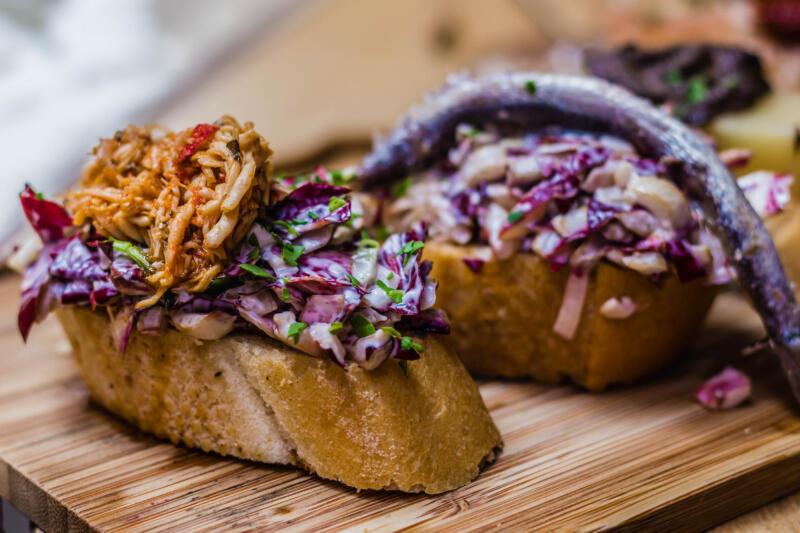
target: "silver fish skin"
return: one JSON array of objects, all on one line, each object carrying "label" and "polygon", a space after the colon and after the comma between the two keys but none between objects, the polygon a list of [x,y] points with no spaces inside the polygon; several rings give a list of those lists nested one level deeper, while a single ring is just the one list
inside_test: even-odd
[{"label": "silver fish skin", "polygon": [[384,185],[429,165],[452,145],[456,126],[462,122],[483,125],[489,124],[502,130],[524,132],[556,126],[565,128],[613,134],[627,140],[645,156],[656,159],[667,157],[682,163],[671,167],[673,178],[682,185],[695,205],[700,206],[711,228],[721,239],[729,261],[736,269],[739,281],[760,316],[796,399],[800,404],[800,309],[767,230],[714,150],[687,126],[622,88],[593,77],[526,72],[496,74],[482,78],[452,77],[444,87],[426,97],[425,101],[413,107],[407,116],[387,138],[376,141],[373,151],[365,157],[357,171],[357,181],[365,190]]}]

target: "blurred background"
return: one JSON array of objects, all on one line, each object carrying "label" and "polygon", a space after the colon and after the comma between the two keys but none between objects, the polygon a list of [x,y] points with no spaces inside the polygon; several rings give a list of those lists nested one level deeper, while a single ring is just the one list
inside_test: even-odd
[{"label": "blurred background", "polygon": [[229,0],[225,2],[197,0],[0,0],[0,139],[7,170],[2,179],[7,194],[0,198],[0,243],[6,243],[20,221],[14,193],[29,181],[46,194],[58,193],[74,182],[89,150],[100,136],[108,136],[129,122],[152,123],[179,129],[229,113],[241,120],[252,120],[273,146],[279,166],[294,168],[324,160],[336,163],[354,160],[369,147],[372,134],[388,129],[409,105],[453,73],[466,69],[478,73],[515,68],[581,71],[583,48],[612,46],[631,41],[652,45],[709,40],[756,48],[771,71],[774,85],[796,87],[800,72],[795,45],[766,30],[758,11],[770,2],[694,0],[427,0]]}]

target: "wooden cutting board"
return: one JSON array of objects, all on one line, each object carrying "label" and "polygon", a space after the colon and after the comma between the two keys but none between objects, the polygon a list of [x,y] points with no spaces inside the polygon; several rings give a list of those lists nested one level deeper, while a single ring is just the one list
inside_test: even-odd
[{"label": "wooden cutting board", "polygon": [[722,294],[692,352],[666,376],[641,386],[588,395],[568,386],[546,386],[521,382],[483,381],[480,389],[505,440],[505,452],[476,481],[458,490],[438,496],[356,491],[288,468],[278,468],[196,452],[153,439],[92,405],[71,357],[69,346],[54,319],[36,327],[26,347],[16,333],[15,314],[19,278],[5,275],[0,282],[0,346],[0,494],[47,531],[94,529],[124,531],[251,529],[325,531],[343,529],[385,531],[409,527],[425,530],[460,531],[480,528],[597,531],[612,528],[673,531],[705,529],[800,488],[800,418],[774,359],[769,353],[748,358],[740,364],[755,380],[753,402],[723,414],[706,411],[694,401],[691,394],[698,382],[725,361],[735,358],[741,345],[763,333],[757,319],[739,296]]}]

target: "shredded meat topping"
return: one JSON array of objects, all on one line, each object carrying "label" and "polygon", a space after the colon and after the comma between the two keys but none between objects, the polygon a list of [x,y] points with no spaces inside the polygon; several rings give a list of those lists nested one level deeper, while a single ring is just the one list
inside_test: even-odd
[{"label": "shredded meat topping", "polygon": [[139,303],[141,308],[156,302],[170,288],[180,285],[193,292],[204,291],[212,279],[222,271],[230,252],[245,236],[257,215],[259,207],[269,202],[269,180],[272,169],[270,148],[249,122],[242,127],[231,117],[225,116],[213,124],[203,124],[178,132],[170,132],[156,126],[145,127],[129,126],[111,138],[103,139],[93,151],[93,157],[83,171],[79,189],[68,193],[66,206],[73,213],[75,226],[91,223],[100,235],[141,245],[150,265],[147,281],[156,291],[152,297]]}]

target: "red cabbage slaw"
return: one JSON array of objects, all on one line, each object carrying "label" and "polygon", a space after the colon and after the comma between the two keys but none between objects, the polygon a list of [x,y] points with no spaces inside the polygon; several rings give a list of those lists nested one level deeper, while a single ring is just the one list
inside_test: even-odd
[{"label": "red cabbage slaw", "polygon": [[63,207],[39,196],[29,186],[19,195],[26,215],[44,243],[37,259],[24,271],[18,329],[26,339],[33,324],[59,306],[101,307],[108,310],[117,347],[124,352],[134,327],[143,334],[162,334],[169,326],[204,340],[218,339],[234,330],[260,332],[311,355],[328,356],[344,367],[350,361],[371,370],[387,359],[410,360],[419,358],[423,348],[408,335],[423,332],[448,333],[450,328],[443,314],[434,309],[436,282],[429,278],[430,263],[419,259],[427,231],[422,223],[404,233],[390,235],[381,244],[354,223],[354,213],[363,209],[348,189],[323,183],[305,183],[295,188],[274,191],[277,202],[263,208],[249,235],[223,273],[213,280],[207,291],[198,294],[177,286],[151,307],[137,308],[136,303],[155,293],[146,282],[147,254],[139,244],[108,240],[94,233],[90,226],[76,227]]},{"label": "red cabbage slaw", "polygon": [[[392,197],[383,208],[384,222],[391,231],[399,231],[421,221],[428,223],[431,239],[455,243],[488,245],[496,258],[503,259],[518,253],[534,253],[547,261],[554,272],[567,265],[571,270],[571,282],[554,329],[564,337],[571,338],[580,315],[586,283],[577,282],[602,259],[660,281],[673,269],[681,281],[703,278],[710,284],[725,284],[734,276],[717,238],[709,232],[698,209],[694,209],[683,192],[670,178],[670,161],[655,161],[640,156],[630,143],[613,136],[557,129],[512,138],[461,123],[456,129],[455,145],[440,163],[395,185],[386,193]],[[781,209],[788,199],[788,179],[768,172],[743,181],[745,191],[761,214],[769,214]],[[479,273],[486,257],[470,257],[463,259],[469,270]]]}]

